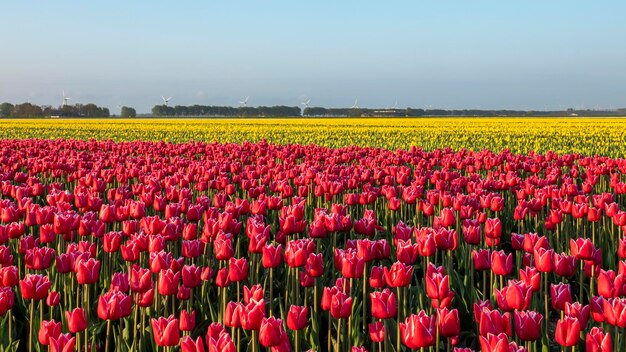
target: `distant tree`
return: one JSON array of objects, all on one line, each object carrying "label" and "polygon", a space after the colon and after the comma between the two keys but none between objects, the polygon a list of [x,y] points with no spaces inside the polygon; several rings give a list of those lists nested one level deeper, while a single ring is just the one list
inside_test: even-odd
[{"label": "distant tree", "polygon": [[14,117],[38,117],[43,116],[43,112],[40,106],[34,105],[30,103],[22,103],[24,104],[19,104],[15,106],[11,115]]},{"label": "distant tree", "polygon": [[120,117],[136,117],[136,111],[135,109],[131,107],[123,106],[121,109]]},{"label": "distant tree", "polygon": [[14,105],[6,102],[1,104],[0,105],[0,117],[7,117],[11,116],[14,108]]}]

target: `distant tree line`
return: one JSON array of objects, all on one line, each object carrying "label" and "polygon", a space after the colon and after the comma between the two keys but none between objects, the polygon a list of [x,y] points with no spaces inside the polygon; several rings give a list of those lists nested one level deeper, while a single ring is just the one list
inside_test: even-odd
[{"label": "distant tree line", "polygon": [[[238,107],[206,105],[177,106],[157,105],[152,108],[152,116],[165,117],[253,117],[257,116],[264,117],[276,116],[285,117],[295,117],[299,116],[312,117],[389,117],[470,116],[483,116],[487,117],[510,116],[626,116],[626,107],[614,110],[569,109],[552,111],[532,110],[528,111],[522,110],[453,109],[415,109],[410,107],[401,109],[391,108],[370,109],[362,108],[341,108],[307,107],[303,110],[297,106],[260,106],[256,107],[242,106]],[[5,102],[0,105],[0,117],[41,117],[52,116],[75,117],[110,117],[109,108],[98,106],[92,103],[84,104],[65,105],[58,107],[36,105],[27,102],[15,105]],[[122,106],[120,112],[120,117],[137,117],[137,112],[133,107]]]},{"label": "distant tree line", "polygon": [[120,117],[125,118],[132,117],[136,117],[137,114],[135,109],[131,107],[123,106],[122,105],[120,113]]},{"label": "distant tree line", "polygon": [[110,115],[109,109],[105,107],[100,107],[92,103],[84,104],[64,105],[56,108],[51,106],[41,106],[29,103],[26,103],[14,105],[6,102],[1,104],[0,105],[0,117],[40,117],[53,116],[76,117],[109,117]]},{"label": "distant tree line", "polygon": [[582,110],[572,109],[554,111],[532,110],[528,111],[524,110],[494,110],[472,109],[415,109],[409,107],[405,109],[383,109],[345,108],[306,107],[301,116],[312,117],[402,117],[457,116],[480,116],[487,117],[510,116],[617,116],[622,116],[626,115],[626,108],[614,110],[594,110],[586,109]]},{"label": "distant tree line", "polygon": [[240,107],[199,105],[185,106],[179,105],[173,106],[161,105],[157,105],[152,108],[152,116],[174,116],[178,117],[187,116],[204,116],[211,117],[224,116],[228,117],[243,116],[301,116],[301,108],[296,106],[294,107],[280,105],[278,106],[264,106],[252,107],[244,106]]}]

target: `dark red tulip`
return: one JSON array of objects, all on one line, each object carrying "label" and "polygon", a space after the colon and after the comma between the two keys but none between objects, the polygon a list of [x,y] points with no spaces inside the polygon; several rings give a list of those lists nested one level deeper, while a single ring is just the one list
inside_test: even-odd
[{"label": "dark red tulip", "polygon": [[531,311],[514,311],[515,329],[515,333],[518,338],[523,341],[536,341],[541,337],[543,316],[537,312]]},{"label": "dark red tulip", "polygon": [[472,249],[472,256],[474,264],[474,270],[479,271],[487,270],[491,268],[491,251],[488,249],[481,249],[477,251]]},{"label": "dark red tulip", "polygon": [[550,299],[553,309],[558,310],[565,310],[565,303],[571,303],[572,301],[571,293],[569,284],[560,283],[558,284],[550,284]]}]

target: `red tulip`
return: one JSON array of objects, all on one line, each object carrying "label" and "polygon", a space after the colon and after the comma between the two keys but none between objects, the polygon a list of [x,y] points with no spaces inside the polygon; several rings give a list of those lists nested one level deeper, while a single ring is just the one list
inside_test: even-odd
[{"label": "red tulip", "polygon": [[589,260],[593,259],[596,251],[596,249],[590,239],[586,239],[581,237],[574,239],[570,239],[570,246],[571,252],[573,256],[580,260]]},{"label": "red tulip", "polygon": [[569,256],[564,253],[560,255],[555,253],[553,259],[554,261],[555,273],[560,276],[567,277],[572,277],[575,273],[575,256]]},{"label": "red tulip", "polygon": [[229,278],[231,282],[237,282],[245,280],[248,278],[248,264],[246,258],[242,258],[236,259],[231,257],[229,264]]},{"label": "red tulip", "polygon": [[571,293],[569,284],[560,283],[558,284],[551,284],[550,289],[551,299],[550,299],[553,309],[558,310],[565,310],[565,303],[571,303],[572,301]]},{"label": "red tulip", "polygon": [[206,351],[204,345],[202,341],[202,337],[198,337],[195,341],[191,336],[185,336],[181,341],[181,352],[204,352]]},{"label": "red tulip", "polygon": [[515,325],[515,331],[516,335],[520,340],[525,341],[535,341],[539,339],[541,335],[541,331],[543,316],[537,312],[531,311],[515,311],[514,315]]},{"label": "red tulip", "polygon": [[48,321],[44,320],[40,323],[40,327],[38,333],[38,340],[40,344],[45,346],[49,345],[49,338],[53,338],[57,339],[62,332],[62,322],[57,322],[53,320]]},{"label": "red tulip", "polygon": [[497,275],[501,275],[505,276],[510,274],[512,272],[513,262],[513,254],[507,254],[503,251],[493,251],[491,254],[491,266],[493,273]]},{"label": "red tulip", "polygon": [[391,318],[395,316],[397,311],[397,300],[395,294],[388,289],[384,289],[383,291],[377,291],[370,293],[371,304],[371,308],[372,316],[377,319],[387,319]]},{"label": "red tulip", "polygon": [[485,223],[484,228],[485,235],[487,238],[496,239],[501,237],[502,231],[502,226],[499,218],[488,218]]},{"label": "red tulip", "polygon": [[413,272],[413,266],[407,265],[400,262],[395,262],[390,269],[384,268],[384,275],[388,286],[393,287],[404,287],[409,285]]},{"label": "red tulip", "polygon": [[226,306],[224,314],[224,325],[230,327],[234,327],[236,328],[241,327],[241,317],[244,307],[240,302],[236,302],[230,301]]},{"label": "red tulip", "polygon": [[265,318],[265,300],[258,300],[251,299],[249,303],[243,306],[241,314],[241,325],[243,329],[248,330],[258,330],[260,329],[263,318]]},{"label": "red tulip", "polygon": [[183,285],[188,288],[194,288],[201,285],[201,280],[202,268],[197,266],[193,265],[187,265],[183,266],[181,273]]},{"label": "red tulip", "polygon": [[98,302],[98,306],[97,310],[99,318],[103,320],[118,320],[131,314],[131,300],[127,295],[119,291],[110,291],[99,296]]},{"label": "red tulip", "polygon": [[68,326],[69,331],[75,334],[84,331],[87,327],[88,321],[87,323],[87,318],[85,312],[83,308],[75,308],[74,310],[65,312],[65,315]]},{"label": "red tulip", "polygon": [[41,300],[46,298],[51,284],[47,276],[40,275],[36,274],[27,274],[19,283],[22,296],[25,300]]},{"label": "red tulip", "polygon": [[479,338],[480,343],[482,352],[503,352],[516,351],[516,349],[512,350],[509,349],[509,342],[508,337],[505,333],[496,334],[498,335],[489,333],[485,336],[481,335]]},{"label": "red tulip", "polygon": [[344,292],[338,292],[333,295],[331,299],[330,310],[332,317],[339,319],[343,319],[347,318],[351,315],[352,309],[352,301],[353,301],[352,297],[348,297]]},{"label": "red tulip", "polygon": [[80,260],[76,261],[75,266],[76,277],[78,284],[93,284],[97,282],[99,277],[100,261],[91,258],[87,260]]},{"label": "red tulip", "polygon": [[587,324],[589,316],[590,310],[590,305],[584,306],[578,302],[572,303],[565,303],[564,314],[575,318],[580,322],[581,328],[584,328]]},{"label": "red tulip", "polygon": [[152,284],[150,270],[142,268],[137,265],[133,265],[130,271],[130,275],[129,282],[131,291],[141,293],[145,292],[150,289]]},{"label": "red tulip", "polygon": [[441,219],[441,225],[445,227],[449,227],[455,224],[456,222],[454,211],[452,208],[442,208],[440,213]]},{"label": "red tulip", "polygon": [[490,333],[495,334],[505,333],[507,336],[511,336],[510,313],[501,314],[496,310],[490,310],[489,308],[483,307],[481,313],[479,323],[479,331],[481,336],[486,336]]},{"label": "red tulip", "polygon": [[437,320],[438,328],[440,336],[447,337],[454,337],[460,335],[460,321],[458,311],[457,309],[448,310],[446,307],[441,309],[437,309]]},{"label": "red tulip", "polygon": [[299,330],[303,329],[307,326],[308,322],[308,317],[307,319],[308,311],[308,307],[304,306],[299,306],[291,305],[287,317],[287,325],[290,330]]},{"label": "red tulip", "polygon": [[540,290],[541,280],[540,272],[534,267],[527,266],[523,269],[519,269],[520,280],[524,282],[531,287],[533,292],[537,292]]},{"label": "red tulip", "polygon": [[434,345],[436,333],[436,318],[426,315],[425,311],[420,311],[417,315],[413,314],[406,318],[405,322],[399,324],[402,343],[412,349],[417,349]]},{"label": "red tulip", "polygon": [[190,313],[186,310],[182,310],[180,311],[179,322],[179,327],[181,331],[191,331],[195,328],[196,324],[196,311],[194,310]]},{"label": "red tulip", "polygon": [[626,328],[626,298],[613,298],[609,299],[605,299],[603,302],[603,309],[606,322],[613,326],[617,326],[621,328]]},{"label": "red tulip", "polygon": [[264,347],[268,347],[277,346],[282,342],[283,338],[286,334],[283,328],[282,321],[271,316],[271,317],[263,319],[259,332],[259,341]]},{"label": "red tulip", "polygon": [[50,291],[46,300],[46,304],[50,307],[58,306],[60,302],[60,295],[58,292],[54,291]]},{"label": "red tulip", "polygon": [[376,322],[368,324],[369,335],[372,342],[376,343],[383,342],[384,340],[385,334],[385,330],[384,325],[383,323],[379,321],[380,322]]},{"label": "red tulip", "polygon": [[75,337],[73,337],[69,334],[59,334],[58,338],[50,337],[49,340],[49,352],[73,352],[75,349]]},{"label": "red tulip", "polygon": [[554,263],[553,259],[554,255],[554,250],[547,250],[543,248],[539,248],[534,251],[534,264],[537,269],[541,272],[554,272]]},{"label": "red tulip", "polygon": [[555,339],[559,345],[567,347],[575,346],[579,342],[581,329],[580,322],[575,318],[566,316],[562,319],[558,320],[555,330]]},{"label": "red tulip", "polygon": [[152,318],[151,321],[152,330],[155,342],[159,346],[176,346],[179,344],[180,336],[179,324],[178,319],[174,319],[174,315],[171,315],[167,317]]},{"label": "red tulip", "polygon": [[474,264],[474,270],[479,271],[487,270],[491,268],[491,251],[488,249],[481,249],[477,251],[472,249],[472,256]]},{"label": "red tulip", "polygon": [[532,295],[531,287],[526,284],[522,281],[510,280],[507,286],[503,287],[501,291],[494,289],[496,300],[500,309],[504,311],[523,310],[528,309]]},{"label": "red tulip", "polygon": [[0,268],[0,286],[7,287],[12,287],[16,286],[19,282],[19,272],[17,266],[7,266]]},{"label": "red tulip", "polygon": [[613,348],[610,334],[603,331],[602,328],[597,327],[593,327],[590,331],[586,336],[586,352],[609,352],[613,351]]},{"label": "red tulip", "polygon": [[166,270],[162,270],[159,272],[157,289],[159,294],[166,296],[174,295],[178,292],[178,288],[180,280],[181,273],[179,272],[174,273],[170,268]]},{"label": "red tulip", "polygon": [[264,299],[264,294],[262,286],[260,284],[256,284],[251,287],[244,286],[244,303],[248,304],[251,300],[253,300],[260,301]]},{"label": "red tulip", "polygon": [[275,246],[271,245],[267,245],[263,248],[262,253],[262,264],[264,268],[274,268],[279,266],[282,262],[282,245],[279,244]]},{"label": "red tulip", "polygon": [[341,267],[342,275],[347,278],[361,278],[363,277],[365,261],[358,258],[356,251],[346,251],[342,258],[342,263]]},{"label": "red tulip", "polygon": [[55,257],[55,253],[54,249],[46,247],[38,248],[40,247],[37,247],[27,250],[24,256],[24,260],[27,268],[34,270],[43,270],[47,269],[52,265],[52,261]]}]

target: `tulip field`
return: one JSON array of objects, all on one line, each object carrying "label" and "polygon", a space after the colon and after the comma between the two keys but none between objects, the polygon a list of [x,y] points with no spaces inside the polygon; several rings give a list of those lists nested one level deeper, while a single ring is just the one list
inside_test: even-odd
[{"label": "tulip field", "polygon": [[626,351],[626,124],[617,119],[341,119],[283,120],[153,120],[58,120],[0,120],[0,351],[137,351],[141,352],[302,351],[455,351],[459,352],[560,351]]}]

